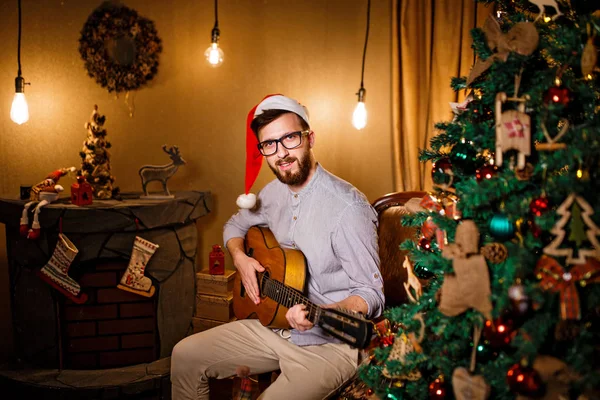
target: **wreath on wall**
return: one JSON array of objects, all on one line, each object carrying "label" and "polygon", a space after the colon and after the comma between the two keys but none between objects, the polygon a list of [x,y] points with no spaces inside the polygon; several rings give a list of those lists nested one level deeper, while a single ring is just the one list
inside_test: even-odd
[{"label": "wreath on wall", "polygon": [[90,15],[83,27],[79,41],[79,50],[89,76],[95,79],[95,81],[110,92],[120,92],[138,89],[152,79],[157,72],[159,61],[159,55],[162,50],[161,40],[158,35],[153,21],[138,15],[136,11],[125,6],[119,5],[103,5]]}]

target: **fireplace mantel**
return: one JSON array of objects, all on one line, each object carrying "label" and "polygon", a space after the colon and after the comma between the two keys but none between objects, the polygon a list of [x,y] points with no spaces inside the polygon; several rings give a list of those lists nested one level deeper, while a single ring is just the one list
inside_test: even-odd
[{"label": "fireplace mantel", "polygon": [[100,259],[130,259],[134,236],[139,236],[160,246],[147,265],[146,273],[158,288],[155,295],[157,325],[160,341],[159,357],[168,357],[174,345],[188,333],[195,303],[195,282],[197,243],[196,220],[210,212],[212,208],[211,192],[201,191],[176,192],[174,198],[161,200],[140,199],[138,194],[123,194],[123,200],[96,200],[90,205],[81,207],[71,204],[68,199],[61,199],[43,208],[40,214],[41,237],[34,241],[19,236],[19,220],[26,201],[0,198],[0,223],[6,224],[7,251],[9,262],[9,274],[16,353],[23,362],[31,366],[56,368],[60,366],[59,333],[61,329],[57,311],[59,302],[66,302],[61,295],[36,276],[36,272],[48,262],[56,245],[59,231],[64,234],[80,249],[68,274],[76,280],[83,275],[90,264]]}]

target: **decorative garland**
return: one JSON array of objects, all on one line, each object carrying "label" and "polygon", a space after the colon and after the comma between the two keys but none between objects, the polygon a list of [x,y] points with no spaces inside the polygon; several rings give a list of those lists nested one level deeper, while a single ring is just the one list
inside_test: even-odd
[{"label": "decorative garland", "polygon": [[[125,6],[112,6],[97,8],[88,18],[81,32],[79,51],[83,60],[89,76],[95,79],[98,84],[108,89],[109,93],[114,91],[118,93],[137,89],[152,79],[157,72],[159,60],[159,55],[162,50],[161,40],[158,36],[153,21],[138,15],[136,11]],[[106,43],[111,40],[117,40],[123,37],[128,37],[135,44],[135,49],[132,63],[128,65],[122,65],[111,58],[106,47]]]}]

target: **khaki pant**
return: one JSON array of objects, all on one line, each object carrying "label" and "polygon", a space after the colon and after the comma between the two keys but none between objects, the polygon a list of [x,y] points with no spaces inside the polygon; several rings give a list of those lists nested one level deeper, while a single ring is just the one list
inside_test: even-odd
[{"label": "khaki pant", "polygon": [[298,346],[283,338],[268,328],[262,326],[258,320],[241,320],[222,325],[188,337],[179,342],[173,349],[171,360],[172,400],[209,400],[208,379],[213,378],[221,379],[234,376],[238,366],[248,366],[252,375],[281,369],[281,374],[259,398],[263,400],[301,399],[306,400],[319,400],[325,398],[353,376],[356,371],[359,351],[345,344],[327,344],[316,346]]}]

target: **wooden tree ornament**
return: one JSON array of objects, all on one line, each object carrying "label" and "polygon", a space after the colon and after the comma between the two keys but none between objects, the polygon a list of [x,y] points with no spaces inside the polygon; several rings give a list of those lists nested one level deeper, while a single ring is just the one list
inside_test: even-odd
[{"label": "wooden tree ornament", "polygon": [[588,38],[586,44],[582,53],[581,63],[581,67],[582,75],[586,78],[591,79],[593,72],[598,70],[597,66],[596,66],[598,58],[597,55],[598,50],[594,44],[595,35],[592,31],[590,24],[587,24],[587,30]]},{"label": "wooden tree ornament", "polygon": [[[405,290],[410,301],[414,303],[417,303],[422,294],[422,286],[419,280],[414,273],[412,264],[406,255],[403,264],[403,268],[407,269],[407,281],[403,283]],[[411,287],[415,293],[414,297],[410,289]]]},{"label": "wooden tree ornament", "polygon": [[493,319],[491,314],[492,308],[489,271],[484,256],[478,253],[479,249],[479,232],[476,224],[470,220],[465,220],[456,229],[455,242],[446,246],[441,254],[446,258],[453,260],[454,275],[444,276],[444,281],[440,290],[439,311],[447,316],[455,316],[461,314],[471,308],[477,310],[488,320]]},{"label": "wooden tree ornament", "polygon": [[[524,112],[526,103],[529,99],[528,95],[521,97],[515,97],[509,98],[506,93],[501,92],[496,95],[495,113],[496,115],[496,165],[500,167],[503,162],[503,151],[514,149],[518,151],[517,164],[517,169],[523,169],[526,164],[526,156],[531,155],[531,125],[530,116]],[[519,102],[517,110],[512,110],[502,111],[502,106],[506,101]]]},{"label": "wooden tree ornament", "polygon": [[[593,209],[586,200],[582,197],[572,193],[567,198],[557,209],[557,214],[563,216],[556,223],[550,232],[557,237],[548,245],[543,249],[545,254],[557,257],[566,257],[566,264],[569,265],[586,263],[586,257],[593,257],[600,260],[600,244],[595,236],[600,235],[600,230],[590,217],[595,213]],[[576,257],[574,254],[574,248],[570,247],[561,247],[565,239],[566,232],[565,227],[569,223],[569,235],[566,240],[574,243],[577,248]],[[582,247],[587,238],[591,246],[587,248]]]},{"label": "wooden tree ornament", "polygon": [[567,132],[570,126],[568,120],[563,118],[559,122],[559,130],[557,134],[553,137],[549,133],[544,122],[540,123],[540,127],[547,141],[546,143],[536,143],[535,149],[539,151],[553,151],[567,148],[565,143],[557,143]]},{"label": "wooden tree ornament", "polygon": [[452,386],[455,398],[458,400],[485,400],[490,396],[491,390],[484,377],[480,375],[473,375],[476,365],[476,359],[477,349],[482,330],[479,325],[474,325],[473,342],[470,366],[468,371],[466,367],[459,367],[454,370],[452,376]]}]

